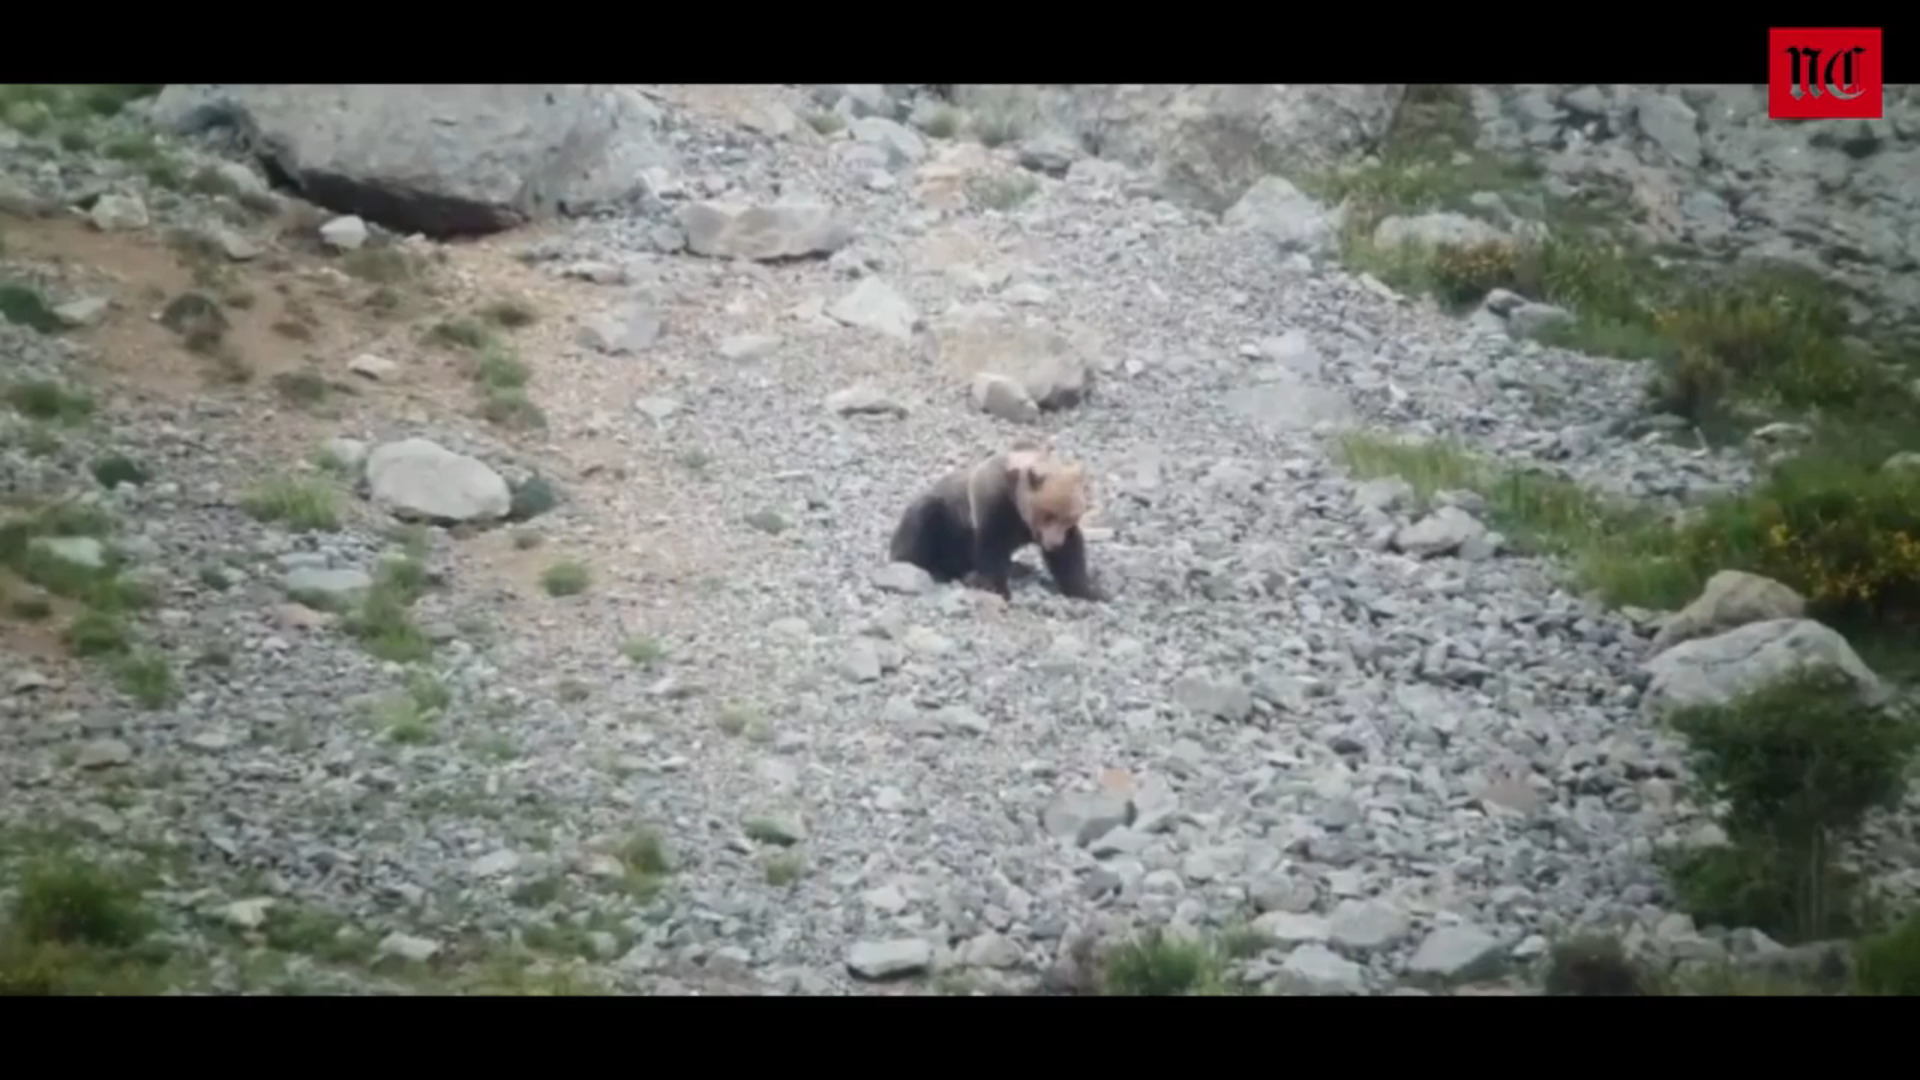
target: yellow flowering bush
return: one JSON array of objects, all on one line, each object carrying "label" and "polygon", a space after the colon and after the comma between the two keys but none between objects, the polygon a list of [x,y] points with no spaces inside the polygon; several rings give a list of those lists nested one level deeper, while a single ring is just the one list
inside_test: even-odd
[{"label": "yellow flowering bush", "polygon": [[1895,624],[1920,617],[1920,470],[1883,470],[1830,459],[1798,459],[1783,464],[1769,481],[1748,497],[1715,506],[1682,533],[1682,545],[1690,561],[1705,572],[1736,567],[1771,577],[1799,590],[1817,615]]},{"label": "yellow flowering bush", "polygon": [[1444,303],[1460,306],[1477,302],[1494,288],[1511,288],[1515,283],[1521,255],[1514,244],[1502,241],[1486,241],[1472,244],[1443,245],[1434,249],[1429,267],[1435,291]]}]

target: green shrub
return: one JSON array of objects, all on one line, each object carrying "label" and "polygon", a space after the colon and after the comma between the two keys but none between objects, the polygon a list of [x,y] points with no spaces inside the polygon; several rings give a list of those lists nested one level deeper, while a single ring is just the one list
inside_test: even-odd
[{"label": "green shrub", "polygon": [[1812,667],[1729,704],[1676,710],[1669,722],[1688,739],[1689,762],[1699,788],[1697,803],[1728,806],[1720,821],[1730,844],[1681,854],[1668,863],[1681,904],[1702,922],[1724,926],[1755,926],[1787,942],[1846,935],[1857,923],[1852,877],[1837,857],[1872,809],[1896,806],[1905,792],[1907,762],[1920,742],[1920,728],[1903,712],[1861,705],[1842,675]]},{"label": "green shrub", "polygon": [[1862,939],[1854,944],[1855,986],[1864,994],[1910,997],[1920,997],[1920,910],[1910,914],[1888,932]]},{"label": "green shrub", "polygon": [[14,282],[0,281],[0,318],[45,333],[54,333],[62,329],[63,325],[43,293],[30,286]]},{"label": "green shrub", "polygon": [[1742,569],[1774,578],[1805,595],[1813,615],[1837,622],[1884,625],[1920,617],[1920,470],[1881,470],[1822,455],[1806,455],[1779,464],[1767,481],[1748,495],[1715,502],[1679,534],[1678,552],[1702,576],[1722,568]]}]

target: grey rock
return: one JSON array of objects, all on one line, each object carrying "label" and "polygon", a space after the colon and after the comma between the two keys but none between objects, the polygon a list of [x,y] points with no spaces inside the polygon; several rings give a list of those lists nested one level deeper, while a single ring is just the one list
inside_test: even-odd
[{"label": "grey rock", "polygon": [[850,292],[827,307],[825,313],[830,317],[846,325],[873,331],[895,340],[904,342],[909,340],[920,317],[913,305],[878,277],[869,277],[864,279]]},{"label": "grey rock", "polygon": [[1645,706],[1656,713],[1693,705],[1722,705],[1788,674],[1799,670],[1820,669],[1839,674],[1863,703],[1884,702],[1888,689],[1838,633],[1813,620],[1784,618],[1751,623],[1710,637],[1692,639],[1669,648],[1643,666],[1651,678],[1644,697]]},{"label": "grey rock", "polygon": [[277,170],[310,195],[341,209],[378,206],[377,223],[401,233],[422,233],[432,237],[500,231],[561,212],[582,213],[635,195],[644,170],[671,160],[658,131],[659,111],[631,88],[606,84],[325,84],[169,84],[156,99],[150,116],[158,126],[183,135],[218,126],[235,128]]},{"label": "grey rock", "polygon": [[711,202],[688,203],[680,213],[680,224],[684,230],[688,249],[696,255],[769,261],[828,255],[841,250],[852,238],[852,230],[829,205],[810,203],[783,203],[757,206]]},{"label": "grey rock", "polygon": [[399,517],[448,522],[488,521],[505,517],[511,508],[511,493],[505,480],[489,466],[475,458],[452,452],[429,440],[415,437],[381,445],[372,451],[367,460],[366,474],[374,503]]},{"label": "grey rock", "polygon": [[1406,971],[1410,977],[1452,981],[1464,981],[1490,977],[1498,972],[1505,958],[1505,948],[1499,940],[1478,927],[1462,925],[1437,928],[1427,935],[1408,962]]},{"label": "grey rock", "polygon": [[933,962],[933,947],[926,941],[918,938],[856,942],[848,951],[846,963],[848,970],[856,977],[868,980],[883,980],[914,976],[926,972]]}]

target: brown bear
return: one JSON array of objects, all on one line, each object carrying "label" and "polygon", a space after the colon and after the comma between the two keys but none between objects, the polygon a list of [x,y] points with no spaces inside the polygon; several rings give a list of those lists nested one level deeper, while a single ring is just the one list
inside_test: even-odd
[{"label": "brown bear", "polygon": [[1088,487],[1085,466],[1056,457],[1050,450],[1030,442],[1019,442],[970,466],[950,471],[910,504],[894,531],[889,548],[892,560],[918,565],[939,582],[958,580],[1009,599],[1014,554],[1028,544],[1038,544],[1047,570],[1064,596],[1091,601],[1107,599],[1091,580],[1080,522],[1088,511]]}]

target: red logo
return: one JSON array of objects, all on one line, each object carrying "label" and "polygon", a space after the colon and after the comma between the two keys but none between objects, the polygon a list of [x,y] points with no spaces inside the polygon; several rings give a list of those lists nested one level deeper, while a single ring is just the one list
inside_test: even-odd
[{"label": "red logo", "polygon": [[1771,28],[1769,33],[1768,82],[1769,117],[1777,119],[1880,119],[1883,115],[1882,28]]}]

